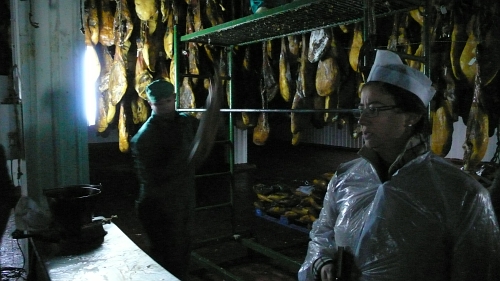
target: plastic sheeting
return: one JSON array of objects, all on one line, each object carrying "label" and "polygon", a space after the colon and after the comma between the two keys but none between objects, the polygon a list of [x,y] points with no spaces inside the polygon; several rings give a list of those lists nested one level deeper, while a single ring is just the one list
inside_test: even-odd
[{"label": "plastic sheeting", "polygon": [[430,153],[426,153],[411,161],[395,173],[389,181],[381,182],[373,166],[367,160],[360,158],[342,165],[330,182],[324,201],[324,206],[310,233],[310,242],[306,258],[298,274],[300,280],[314,280],[311,269],[313,263],[319,256],[334,259],[338,246],[343,246],[352,258],[353,267],[352,271],[358,274],[355,280],[500,280],[500,232],[487,190],[473,178],[445,160]]}]

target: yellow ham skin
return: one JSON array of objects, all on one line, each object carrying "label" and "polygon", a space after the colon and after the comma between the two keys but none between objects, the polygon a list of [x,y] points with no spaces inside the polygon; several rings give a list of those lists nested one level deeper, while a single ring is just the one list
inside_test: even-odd
[{"label": "yellow ham skin", "polygon": [[108,125],[107,119],[108,103],[105,99],[105,95],[107,95],[107,91],[103,92],[105,93],[100,93],[98,99],[98,116],[96,124],[97,131],[101,133],[105,131],[107,129]]},{"label": "yellow ham skin", "polygon": [[424,19],[423,12],[424,14],[424,9],[423,7],[419,7],[418,9],[411,10],[409,13],[412,18],[421,26],[423,26]]},{"label": "yellow ham skin", "polygon": [[192,89],[190,77],[185,77],[184,76],[182,85],[180,89],[180,97],[179,104],[180,108],[186,109],[192,108],[196,108],[195,97]]},{"label": "yellow ham skin", "polygon": [[477,71],[476,50],[478,43],[476,36],[471,32],[468,37],[467,41],[460,57],[460,67],[466,79],[470,85],[474,85],[474,81]]},{"label": "yellow ham skin", "polygon": [[267,118],[267,116],[265,112],[261,112],[259,116],[257,126],[254,128],[253,133],[253,143],[260,146],[265,145],[266,142],[269,136],[270,130],[269,124]]},{"label": "yellow ham skin", "polygon": [[122,58],[121,48],[117,46],[114,59],[110,74],[109,85],[110,101],[113,106],[117,105],[122,98],[126,91],[127,87],[126,70],[124,62]]},{"label": "yellow ham skin", "polygon": [[129,151],[130,145],[129,147],[128,132],[126,126],[126,122],[127,118],[125,112],[123,103],[120,103],[119,120],[118,126],[119,134],[119,150],[124,153]]},{"label": "yellow ham skin", "polygon": [[281,50],[279,62],[279,83],[280,93],[283,99],[287,102],[291,101],[290,92],[291,83],[293,83],[290,71],[290,66],[288,60],[286,44],[285,37],[281,38]]},{"label": "yellow ham skin", "polygon": [[166,56],[169,59],[173,59],[173,42],[174,30],[173,17],[173,13],[169,13],[167,19],[167,24],[166,31],[164,37],[164,48]]},{"label": "yellow ham skin", "polygon": [[432,115],[432,132],[430,140],[431,142],[431,151],[440,156],[445,157],[449,152],[451,148],[452,143],[453,127],[453,119],[452,115],[451,102],[446,100]]},{"label": "yellow ham skin", "polygon": [[102,6],[101,15],[99,25],[99,41],[102,45],[106,46],[110,46],[114,45],[115,41],[114,32],[114,17],[111,10],[109,2],[111,0],[101,0]]},{"label": "yellow ham skin", "polygon": [[137,99],[132,100],[131,105],[133,122],[134,124],[138,124],[142,123],[146,121],[148,117],[148,112],[147,107],[143,98],[139,97],[135,98]]},{"label": "yellow ham skin", "polygon": [[336,60],[331,49],[329,49],[325,55],[318,63],[315,82],[316,88],[318,95],[323,96],[328,96],[332,94],[340,82],[340,70]]},{"label": "yellow ham skin", "polygon": [[88,21],[87,21],[90,33],[90,37],[92,42],[95,46],[99,41],[99,20],[97,7],[95,1],[96,0],[90,0],[90,5],[88,15]]},{"label": "yellow ham skin", "polygon": [[143,45],[141,40],[137,40],[137,56],[135,72],[135,77],[134,81],[135,83],[134,87],[140,98],[147,100],[147,95],[146,97],[145,89],[148,84],[152,82],[152,76],[148,70],[144,62],[143,53]]},{"label": "yellow ham skin", "polygon": [[154,0],[135,0],[134,3],[135,3],[135,7],[136,13],[140,20],[145,21],[147,21],[153,18],[157,12],[156,1]]},{"label": "yellow ham skin", "polygon": [[351,46],[349,53],[349,62],[351,66],[351,67],[354,71],[358,72],[360,71],[358,67],[358,60],[360,51],[363,44],[363,37],[361,25],[362,24],[356,23],[354,28],[352,41]]}]

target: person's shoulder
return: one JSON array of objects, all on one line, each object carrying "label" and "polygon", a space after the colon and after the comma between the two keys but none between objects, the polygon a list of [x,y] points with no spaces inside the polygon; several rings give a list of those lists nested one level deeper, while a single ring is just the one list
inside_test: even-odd
[{"label": "person's shoulder", "polygon": [[154,117],[152,115],[149,119],[144,122],[135,135],[131,138],[131,142],[136,142],[140,139],[144,137],[146,135],[151,132]]},{"label": "person's shoulder", "polygon": [[184,119],[193,120],[199,120],[196,117],[189,113],[185,112],[182,112],[178,114],[179,117]]},{"label": "person's shoulder", "polygon": [[366,160],[361,157],[357,158],[356,158],[347,162],[342,163],[338,166],[336,174],[340,174],[344,173],[356,165],[362,162],[367,162]]},{"label": "person's shoulder", "polygon": [[446,179],[447,182],[454,182],[454,188],[458,189],[461,186],[467,190],[472,189],[480,189],[481,192],[484,188],[484,187],[475,177],[468,172],[464,171],[459,163],[456,163],[451,159],[444,158],[434,154],[431,154],[430,157],[432,164],[430,169],[434,170],[435,174],[440,176],[442,179]]},{"label": "person's shoulder", "polygon": [[191,114],[183,112],[179,114],[179,118],[180,122],[183,122],[183,124],[193,124],[195,127],[198,123],[199,125],[200,120],[196,118],[196,117]]},{"label": "person's shoulder", "polygon": [[432,164],[433,168],[437,168],[443,171],[457,174],[464,177],[469,177],[470,175],[461,169],[459,164],[455,163],[452,159],[448,159],[437,155],[431,152],[429,152],[429,158]]}]

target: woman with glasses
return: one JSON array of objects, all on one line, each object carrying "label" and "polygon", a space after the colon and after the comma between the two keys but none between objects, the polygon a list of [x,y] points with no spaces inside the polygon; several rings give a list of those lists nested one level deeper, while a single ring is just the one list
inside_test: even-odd
[{"label": "woman with glasses", "polygon": [[500,280],[500,232],[487,190],[473,178],[446,160],[430,152],[428,141],[427,106],[435,94],[430,79],[420,72],[404,64],[396,53],[379,49],[366,83],[361,90],[361,101],[357,112],[365,143],[358,153],[360,158],[341,165],[329,184],[320,216],[313,226],[306,258],[298,274],[299,280],[426,280]]}]

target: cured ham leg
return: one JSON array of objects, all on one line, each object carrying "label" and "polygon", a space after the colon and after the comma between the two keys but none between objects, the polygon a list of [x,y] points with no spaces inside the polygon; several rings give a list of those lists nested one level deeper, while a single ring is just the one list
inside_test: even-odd
[{"label": "cured ham leg", "polygon": [[481,78],[478,70],[475,84],[473,101],[470,110],[467,122],[466,135],[466,139],[463,145],[464,153],[464,167],[463,165],[464,171],[475,172],[476,167],[482,160],[485,155],[488,146],[489,138],[488,134],[489,124],[489,118],[479,101],[481,93]]},{"label": "cured ham leg", "polygon": [[[267,113],[265,112],[261,112],[258,119],[257,125],[254,129],[253,134],[253,143],[260,146],[265,145],[266,142],[269,136],[270,130]],[[262,90],[261,93],[262,103],[262,107],[263,109],[267,109],[267,98],[265,94],[265,90]]]},{"label": "cured ham leg", "polygon": [[147,100],[147,95],[146,97],[145,89],[148,84],[152,82],[152,76],[148,70],[148,69],[144,62],[143,53],[143,45],[142,40],[138,39],[137,42],[137,56],[135,72],[135,86],[134,84],[135,89],[138,94],[142,99]]},{"label": "cured ham leg", "polygon": [[113,106],[117,105],[119,103],[126,91],[127,87],[126,71],[125,64],[122,57],[122,52],[120,47],[117,47],[115,50],[114,60],[111,69],[109,81],[109,85],[110,101]]},{"label": "cured ham leg", "polygon": [[288,103],[291,99],[291,93],[295,93],[295,87],[291,86],[296,84],[293,82],[292,73],[291,75],[290,65],[288,57],[287,46],[285,36],[281,40],[281,49],[279,63],[279,85],[280,93],[283,99]]}]

